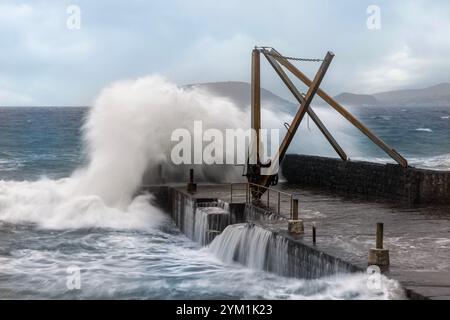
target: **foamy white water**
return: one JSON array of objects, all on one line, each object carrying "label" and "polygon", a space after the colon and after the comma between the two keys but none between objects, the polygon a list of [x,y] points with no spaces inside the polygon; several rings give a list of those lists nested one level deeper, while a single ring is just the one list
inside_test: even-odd
[{"label": "foamy white water", "polygon": [[220,128],[244,127],[247,116],[227,100],[216,98],[202,91],[194,89],[185,90],[156,75],[143,78],[115,83],[101,92],[95,101],[83,129],[88,162],[85,166],[75,171],[69,178],[58,180],[43,179],[36,182],[0,181],[0,220],[15,223],[35,223],[43,228],[77,228],[98,227],[143,229],[157,225],[163,218],[158,209],[150,205],[148,196],[133,198],[141,183],[146,170],[161,161],[168,164],[170,152],[170,137],[173,130],[179,128],[192,128],[194,120],[200,115],[205,126],[213,126]]},{"label": "foamy white water", "polygon": [[[450,170],[450,154],[443,154],[435,156],[427,157],[414,157],[408,158],[409,165],[415,167],[424,169],[435,170],[442,170],[446,171]],[[378,163],[394,163],[393,159],[387,158],[365,157],[357,157],[352,160],[366,161]]]}]

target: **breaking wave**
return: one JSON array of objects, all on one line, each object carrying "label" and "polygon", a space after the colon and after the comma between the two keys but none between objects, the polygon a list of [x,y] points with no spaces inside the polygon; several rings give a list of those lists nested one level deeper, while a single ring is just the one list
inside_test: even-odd
[{"label": "breaking wave", "polygon": [[43,228],[87,228],[94,227],[117,228],[146,228],[157,225],[164,217],[158,209],[149,204],[150,195],[134,197],[140,186],[145,173],[153,164],[168,163],[170,135],[175,128],[191,128],[195,117],[200,115],[205,125],[220,128],[245,127],[246,115],[228,101],[214,97],[197,90],[187,90],[180,88],[157,75],[133,80],[123,81],[113,84],[101,92],[93,104],[83,128],[83,135],[88,160],[85,166],[75,171],[70,177],[57,180],[43,179],[34,182],[26,181],[0,181],[0,220],[15,223],[34,223]]}]

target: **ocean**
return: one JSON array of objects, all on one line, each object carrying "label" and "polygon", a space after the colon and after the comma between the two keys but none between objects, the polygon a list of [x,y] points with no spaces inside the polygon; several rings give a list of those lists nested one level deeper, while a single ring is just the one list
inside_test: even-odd
[{"label": "ocean", "polygon": [[[86,193],[94,180],[85,178],[86,172],[104,172],[92,164],[89,154],[97,140],[89,140],[95,132],[85,138],[82,132],[83,125],[87,123],[85,130],[93,130],[87,121],[89,108],[47,107],[2,107],[0,111],[0,299],[7,299],[218,299],[394,299],[403,297],[394,290],[373,291],[368,288],[365,274],[341,275],[311,280],[286,278],[220,260],[211,250],[185,237],[159,209],[148,205],[150,195],[115,205],[100,193]],[[450,170],[450,108],[435,108],[363,107],[352,109],[353,113],[385,141],[406,157],[412,165],[438,170]],[[342,127],[337,116],[324,111],[326,122],[333,129],[340,130],[338,137],[343,138],[352,158],[383,162],[389,159],[361,135],[355,134],[350,127]],[[289,151],[331,155],[327,146],[310,150],[301,148],[301,140]],[[67,282],[74,269],[79,270],[80,278],[79,288],[71,288]],[[302,138],[314,130],[307,126],[303,130]],[[90,164],[89,170],[79,170]],[[105,189],[111,187],[105,181]],[[106,163],[115,161],[107,158]]]}]

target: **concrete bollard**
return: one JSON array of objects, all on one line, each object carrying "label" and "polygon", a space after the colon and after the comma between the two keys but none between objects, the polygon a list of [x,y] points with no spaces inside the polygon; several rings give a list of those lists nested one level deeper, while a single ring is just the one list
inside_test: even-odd
[{"label": "concrete bollard", "polygon": [[368,265],[376,265],[383,269],[388,267],[390,263],[389,256],[389,250],[383,248],[383,231],[384,227],[383,223],[377,223],[376,240],[376,247],[369,250],[368,263]]},{"label": "concrete bollard", "polygon": [[190,193],[196,193],[197,191],[197,185],[198,184],[194,183],[194,169],[190,169],[189,179],[189,183],[187,185],[187,191]]},{"label": "concrete bollard", "polygon": [[298,199],[294,199],[293,201],[292,208],[293,209],[292,216],[292,220],[288,220],[288,232],[292,234],[299,235],[304,233],[304,227],[303,220],[298,219]]}]

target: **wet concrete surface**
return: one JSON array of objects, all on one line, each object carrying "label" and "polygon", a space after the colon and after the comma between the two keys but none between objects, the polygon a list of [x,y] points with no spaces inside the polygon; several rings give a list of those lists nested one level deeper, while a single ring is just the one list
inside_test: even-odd
[{"label": "wet concrete surface", "polygon": [[[367,266],[368,249],[375,247],[376,222],[384,222],[384,247],[390,251],[391,264],[386,275],[399,281],[413,298],[450,299],[450,207],[440,206],[413,207],[395,203],[388,203],[378,199],[367,200],[362,198],[343,196],[322,191],[307,189],[281,183],[275,188],[294,195],[299,201],[299,217],[304,220],[306,234],[297,240],[312,246],[312,223],[317,227],[317,241],[316,248],[355,265],[364,270]],[[221,185],[199,186],[194,198],[215,198],[230,202],[231,189],[229,185]],[[273,191],[268,197],[265,193],[258,206],[265,207],[269,206],[274,212],[278,212],[278,196]],[[290,201],[288,196],[281,195],[280,200],[280,216],[290,218]],[[264,222],[267,227],[282,233],[287,233],[287,223],[278,221]],[[233,195],[233,202],[245,202],[245,186],[234,186]]]}]

